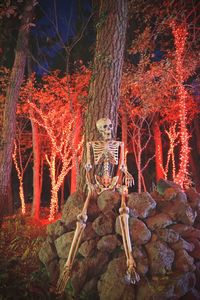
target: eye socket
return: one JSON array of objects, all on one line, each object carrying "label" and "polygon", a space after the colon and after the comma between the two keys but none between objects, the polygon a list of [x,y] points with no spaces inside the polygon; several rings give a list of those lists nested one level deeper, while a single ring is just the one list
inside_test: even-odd
[{"label": "eye socket", "polygon": [[111,125],[110,123],[109,128],[112,128],[112,124]]},{"label": "eye socket", "polygon": [[107,127],[107,125],[104,125],[103,128],[106,129]]}]

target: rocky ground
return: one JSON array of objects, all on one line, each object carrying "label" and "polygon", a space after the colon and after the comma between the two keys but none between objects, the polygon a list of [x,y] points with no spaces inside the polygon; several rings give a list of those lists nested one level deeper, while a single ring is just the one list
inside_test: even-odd
[{"label": "rocky ground", "polygon": [[[126,284],[124,277],[126,270],[126,262],[121,235],[118,214],[120,203],[120,195],[116,192],[106,191],[99,195],[97,199],[93,199],[88,212],[89,218],[74,265],[71,279],[66,290],[68,294],[65,299],[80,299],[121,300],[160,300],[170,299],[195,300],[200,299],[200,195],[192,187],[184,192],[175,184],[165,181],[161,181],[158,186],[158,190],[151,193],[145,192],[140,194],[132,193],[128,195],[127,204],[130,209],[130,234],[133,247],[133,253],[141,279],[135,286]],[[44,263],[49,274],[52,285],[56,284],[59,275],[67,258],[75,227],[76,217],[83,207],[84,199],[83,195],[76,193],[69,197],[62,212],[62,218],[47,226],[48,235],[39,253],[40,260]]]}]

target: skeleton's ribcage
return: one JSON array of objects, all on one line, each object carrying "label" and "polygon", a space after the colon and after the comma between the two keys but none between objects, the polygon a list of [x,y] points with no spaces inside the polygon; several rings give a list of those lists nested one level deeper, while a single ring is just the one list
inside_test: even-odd
[{"label": "skeleton's ribcage", "polygon": [[112,177],[114,176],[116,167],[118,164],[119,146],[119,142],[115,141],[107,141],[109,142],[101,141],[95,141],[92,145],[94,157],[95,169],[95,174],[102,177],[108,175],[106,176]]}]

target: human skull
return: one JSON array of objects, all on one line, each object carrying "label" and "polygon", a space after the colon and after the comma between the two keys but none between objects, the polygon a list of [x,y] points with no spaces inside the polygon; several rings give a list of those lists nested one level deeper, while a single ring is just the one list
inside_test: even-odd
[{"label": "human skull", "polygon": [[102,136],[104,140],[110,140],[112,136],[112,132],[113,126],[110,119],[106,118],[102,118],[100,119],[96,122],[96,126],[98,130]]}]

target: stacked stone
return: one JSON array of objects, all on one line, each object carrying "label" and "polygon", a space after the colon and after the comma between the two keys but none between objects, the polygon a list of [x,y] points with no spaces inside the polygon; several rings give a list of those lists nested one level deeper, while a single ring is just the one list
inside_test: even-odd
[{"label": "stacked stone", "polygon": [[[141,279],[137,286],[127,285],[124,278],[126,271],[126,259],[124,253],[118,214],[120,203],[120,196],[117,192],[105,191],[96,199],[92,199],[88,212],[89,218],[73,268],[72,276],[70,282],[70,289],[76,300],[81,295],[81,299],[120,300],[180,299],[187,300],[200,299],[200,195],[192,187],[184,193],[177,185],[163,180],[158,189],[150,194],[146,192],[140,194],[134,193],[128,194],[127,205],[130,209],[129,223],[131,240],[133,244],[133,253]],[[84,196],[76,193],[70,196],[63,210],[62,219],[50,224],[47,229],[48,236],[40,251],[40,258],[47,268],[52,284],[55,284],[67,258],[74,233],[76,218],[83,206]]]}]

